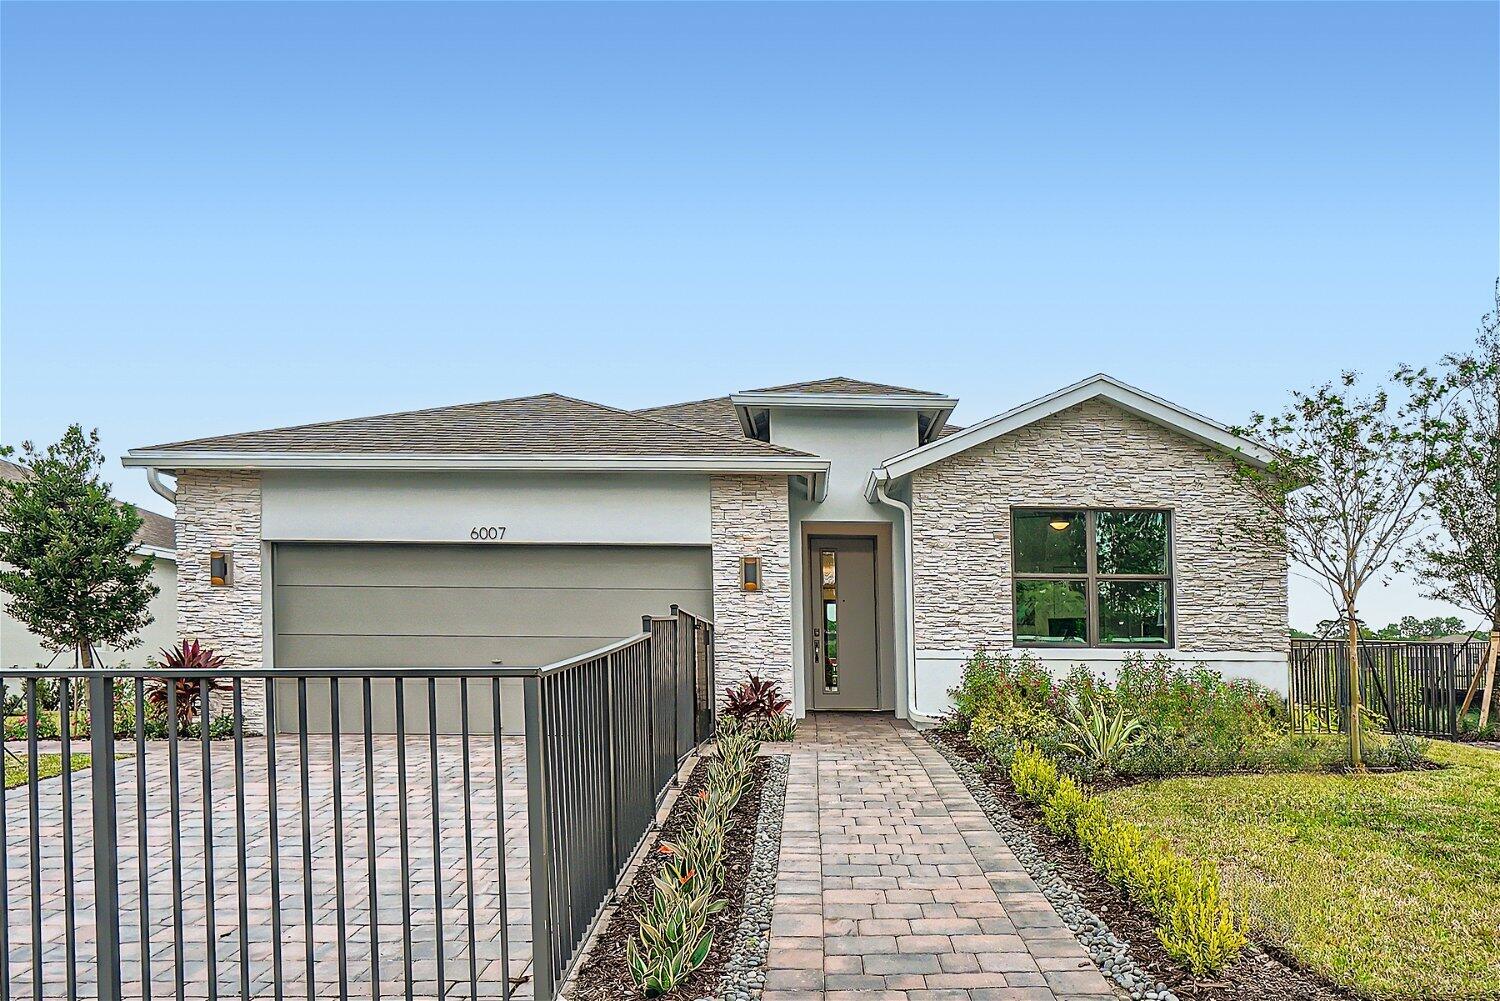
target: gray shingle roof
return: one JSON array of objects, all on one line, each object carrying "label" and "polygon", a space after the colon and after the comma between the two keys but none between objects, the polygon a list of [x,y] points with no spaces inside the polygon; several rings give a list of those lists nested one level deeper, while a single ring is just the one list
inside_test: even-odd
[{"label": "gray shingle roof", "polygon": [[744,391],[748,393],[812,393],[878,395],[911,395],[940,397],[944,394],[934,392],[865,381],[841,376]]},{"label": "gray shingle roof", "polygon": [[155,451],[331,454],[335,453],[514,456],[675,456],[702,457],[807,456],[802,452],[765,443],[737,434],[720,433],[651,415],[630,412],[553,393],[534,396],[403,412],[166,443],[138,451]]},{"label": "gray shingle roof", "polygon": [[[175,520],[152,511],[125,504],[121,502],[123,506],[133,507],[142,518],[142,523],[133,540],[139,545],[151,546],[169,551],[175,551]],[[30,473],[24,465],[0,458],[0,479],[14,482],[25,479]]]},{"label": "gray shingle roof", "polygon": [[635,413],[669,420],[697,428],[726,434],[743,435],[743,430],[734,405],[729,397],[724,396],[710,399],[639,409]]}]

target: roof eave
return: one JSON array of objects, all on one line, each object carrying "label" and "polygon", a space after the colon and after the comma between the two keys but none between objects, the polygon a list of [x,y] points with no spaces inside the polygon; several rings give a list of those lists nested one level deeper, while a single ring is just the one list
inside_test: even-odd
[{"label": "roof eave", "polygon": [[870,408],[932,410],[952,410],[959,402],[956,398],[922,394],[803,393],[795,392],[750,392],[732,394],[729,399],[737,408],[754,407],[812,407],[832,409],[861,409]]},{"label": "roof eave", "polygon": [[122,463],[127,468],[152,468],[168,472],[183,469],[295,469],[368,470],[391,469],[424,470],[541,470],[586,472],[639,471],[721,473],[758,472],[814,475],[827,474],[830,463],[815,457],[790,455],[744,456],[614,455],[469,455],[405,453],[340,453],[254,452],[211,450],[163,450],[135,449],[123,456]]},{"label": "roof eave", "polygon": [[877,470],[884,477],[895,479],[1031,424],[1038,420],[1092,399],[1103,398],[1124,410],[1151,422],[1174,430],[1213,448],[1232,454],[1252,466],[1264,469],[1274,458],[1274,452],[1264,444],[1236,434],[1223,425],[1103,374],[1098,374],[948,436],[931,442],[886,460]]}]

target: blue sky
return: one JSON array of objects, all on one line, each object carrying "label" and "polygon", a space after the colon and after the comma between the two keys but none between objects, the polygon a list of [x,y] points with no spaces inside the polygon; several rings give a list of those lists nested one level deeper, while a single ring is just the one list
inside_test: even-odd
[{"label": "blue sky", "polygon": [[[109,453],[173,438],[554,390],[628,407],[842,373],[947,391],[964,399],[955,420],[968,423],[1100,369],[1231,423],[1349,365],[1374,374],[1464,345],[1487,307],[1500,263],[1500,35],[1495,4],[829,6],[9,4],[0,12],[3,304],[0,308],[0,438],[53,438],[72,419],[101,427]],[[1401,581],[1364,604],[1373,621],[1426,608]],[[121,496],[161,509],[139,474],[114,468]],[[1316,594],[1294,586],[1294,624],[1325,614]]]}]

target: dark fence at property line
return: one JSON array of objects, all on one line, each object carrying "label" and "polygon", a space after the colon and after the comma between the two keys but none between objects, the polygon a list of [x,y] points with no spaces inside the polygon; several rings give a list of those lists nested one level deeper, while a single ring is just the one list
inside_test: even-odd
[{"label": "dark fence at property line", "polygon": [[[25,785],[0,794],[0,878],[0,1001],[23,998],[389,998],[555,996],[686,755],[713,734],[713,627],[674,606],[668,617],[645,617],[641,633],[591,653],[543,667],[247,670],[26,669],[0,672],[0,702],[11,710],[0,733],[0,757],[24,775]],[[506,771],[520,784],[520,738],[502,741],[502,682],[523,687],[526,797],[506,851]],[[394,688],[394,730],[386,735],[372,706],[385,683]],[[276,688],[294,684],[296,728],[278,724]],[[458,699],[456,731],[439,722],[439,697]],[[42,753],[59,754],[57,782],[44,779]]]},{"label": "dark fence at property line", "polygon": [[[1488,643],[1480,640],[1452,643],[1437,641],[1361,641],[1358,646],[1361,703],[1388,732],[1455,738],[1459,732],[1459,711],[1468,687],[1484,663]],[[1347,641],[1340,639],[1297,639],[1292,639],[1289,657],[1289,700],[1294,728],[1305,731],[1339,731],[1345,729],[1350,699]]]}]

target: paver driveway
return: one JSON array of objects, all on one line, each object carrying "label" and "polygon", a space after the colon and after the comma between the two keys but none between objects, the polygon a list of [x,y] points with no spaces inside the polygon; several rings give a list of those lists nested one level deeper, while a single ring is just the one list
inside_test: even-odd
[{"label": "paver driveway", "polygon": [[791,766],[765,1001],[1006,1001],[1113,998],[1108,984],[991,826],[950,766],[915,731],[884,715],[810,715],[790,748]]},{"label": "paver driveway", "polygon": [[[273,988],[278,944],[285,998],[308,997],[309,971],[317,997],[338,996],[340,967],[336,897],[345,894],[346,976],[350,996],[372,996],[370,953],[372,925],[378,936],[380,996],[405,997],[406,977],[403,889],[410,895],[412,992],[418,997],[437,996],[431,772],[425,735],[406,741],[408,844],[402,865],[397,743],[393,737],[374,737],[373,758],[377,921],[371,922],[363,739],[342,740],[342,836],[335,833],[331,738],[312,735],[308,753],[308,842],[311,846],[312,964],[307,964],[307,911],[304,893],[301,761],[296,737],[276,739],[280,924],[274,925],[266,741],[247,737],[245,771],[248,962],[252,997],[279,997]],[[192,998],[209,996],[201,745],[185,741],[181,748],[181,959],[175,950],[168,751],[165,743],[151,743],[146,756],[148,898],[152,996],[171,998],[179,961]],[[499,997],[502,984],[495,758],[492,739],[470,739],[474,965],[481,997]],[[469,869],[465,851],[463,760],[459,738],[439,738],[438,803],[445,964],[451,997],[470,996]],[[218,997],[241,997],[241,934],[233,745],[215,742],[212,746],[213,939],[216,945]],[[61,780],[39,783],[43,997],[68,997]],[[520,738],[502,740],[510,974],[517,979],[529,971],[530,942],[524,748]],[[12,998],[31,998],[32,890],[26,792],[18,788],[6,794],[7,906]],[[121,921],[126,997],[142,997],[135,759],[118,760]],[[95,997],[90,772],[78,772],[74,780],[77,997]]]}]

